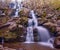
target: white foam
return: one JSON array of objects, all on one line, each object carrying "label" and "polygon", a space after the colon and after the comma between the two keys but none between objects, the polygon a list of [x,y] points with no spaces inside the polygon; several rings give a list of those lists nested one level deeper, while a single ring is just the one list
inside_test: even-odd
[{"label": "white foam", "polygon": [[44,42],[38,42],[38,44],[45,46],[52,48],[54,48],[52,43]]}]

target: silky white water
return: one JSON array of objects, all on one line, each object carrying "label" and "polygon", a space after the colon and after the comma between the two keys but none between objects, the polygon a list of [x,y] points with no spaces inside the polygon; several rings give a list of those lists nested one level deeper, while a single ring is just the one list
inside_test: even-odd
[{"label": "silky white water", "polygon": [[13,14],[13,17],[19,17],[19,13],[23,7],[23,3],[22,5],[23,0],[12,0],[10,6],[9,7],[15,11],[11,14]]},{"label": "silky white water", "polygon": [[32,24],[33,20],[31,19],[29,19],[28,22],[27,33],[26,39],[25,43],[33,43],[34,41],[33,31],[33,27]]},{"label": "silky white water", "polygon": [[[31,16],[31,20],[29,17],[28,21],[27,34],[26,39],[26,43],[32,43],[33,42],[34,44],[34,38],[33,33],[34,35],[33,30],[35,27],[38,31],[38,35],[40,40],[41,38],[41,41],[37,42],[39,44],[53,48],[53,45],[50,41],[51,38],[48,30],[42,26],[38,26],[37,16],[36,18],[35,14],[33,10],[31,11],[30,12]],[[33,23],[34,23],[34,24],[33,25]]]}]

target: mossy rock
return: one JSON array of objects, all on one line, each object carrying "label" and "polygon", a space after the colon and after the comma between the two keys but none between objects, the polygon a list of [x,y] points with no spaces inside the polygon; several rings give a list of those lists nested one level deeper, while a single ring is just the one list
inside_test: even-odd
[{"label": "mossy rock", "polygon": [[28,18],[26,17],[21,17],[20,24],[24,26],[27,26],[28,20]]},{"label": "mossy rock", "polygon": [[11,39],[9,38],[16,39],[17,36],[15,32],[8,32],[10,31],[4,33],[4,38],[7,39]]},{"label": "mossy rock", "polygon": [[60,7],[60,0],[55,1],[57,0],[53,0],[52,5],[55,9],[59,7]]},{"label": "mossy rock", "polygon": [[44,11],[42,15],[42,19],[43,17],[47,17],[45,16],[47,15],[45,11]]},{"label": "mossy rock", "polygon": [[20,17],[24,16],[27,17],[29,16],[29,12],[30,10],[26,8],[23,8],[19,13]]}]

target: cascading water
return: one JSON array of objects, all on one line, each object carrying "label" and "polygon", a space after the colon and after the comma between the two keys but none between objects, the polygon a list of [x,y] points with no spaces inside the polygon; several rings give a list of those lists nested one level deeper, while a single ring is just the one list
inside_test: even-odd
[{"label": "cascading water", "polygon": [[26,43],[33,43],[34,42],[33,31],[33,27],[27,27],[27,34],[26,39]]},{"label": "cascading water", "polygon": [[[34,28],[37,28],[38,30],[38,34],[42,42],[47,42],[48,40],[49,38],[50,40],[50,36],[48,30],[42,26],[38,26],[38,22],[33,10],[30,12],[32,18],[33,19],[29,21],[33,21],[34,25],[33,29]],[[32,22],[29,23],[28,21],[28,25],[32,25]]]},{"label": "cascading water", "polygon": [[13,2],[8,6],[13,9],[15,10],[12,12],[12,16],[15,17],[19,17],[19,12],[23,7],[23,3],[22,5],[23,0],[18,0],[20,1],[16,0],[12,0],[15,2]]},{"label": "cascading water", "polygon": [[37,27],[38,31],[38,34],[41,40],[41,42],[47,42],[50,38],[49,31],[45,28],[43,26],[39,26]]},{"label": "cascading water", "polygon": [[13,17],[19,17],[19,15],[18,15],[20,7],[17,1],[15,3],[15,16]]},{"label": "cascading water", "polygon": [[[51,37],[50,38],[49,31],[47,29],[42,26],[38,26],[38,22],[33,10],[30,12],[32,19],[29,19],[28,21],[27,34],[26,38],[26,42],[30,42],[28,43],[34,42],[33,29],[36,28],[37,28],[38,32],[39,39],[41,39],[41,41],[37,43],[39,44],[46,45],[44,46],[49,46],[53,48],[53,45],[49,42],[48,42]],[[34,22],[34,26],[33,24]]]},{"label": "cascading water", "polygon": [[33,19],[29,19],[28,22],[27,32],[26,41],[25,43],[30,43],[34,42],[33,30],[33,24],[34,22],[34,26],[35,28],[38,24],[36,18],[36,17],[33,10],[30,12],[30,14],[32,18]]},{"label": "cascading water", "polygon": [[38,26],[38,22],[33,10],[30,12],[30,13],[34,23],[34,27],[37,27]]},{"label": "cascading water", "polygon": [[26,41],[25,43],[33,43],[34,41],[33,32],[33,28],[32,24],[33,20],[31,19],[29,19],[28,22],[27,32]]}]

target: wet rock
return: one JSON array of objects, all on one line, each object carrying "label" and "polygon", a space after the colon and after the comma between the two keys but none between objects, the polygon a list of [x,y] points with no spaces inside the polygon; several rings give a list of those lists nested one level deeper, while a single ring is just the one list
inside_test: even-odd
[{"label": "wet rock", "polygon": [[35,37],[38,33],[38,32],[37,28],[34,28],[33,30]]},{"label": "wet rock", "polygon": [[59,36],[55,38],[54,43],[54,47],[56,48],[60,48],[60,36]]},{"label": "wet rock", "polygon": [[38,34],[38,29],[36,28],[33,29],[34,37],[34,41],[36,42],[40,41]]},{"label": "wet rock", "polygon": [[34,32],[34,36],[37,36],[38,35],[38,31],[39,30],[35,29],[32,31]]}]

